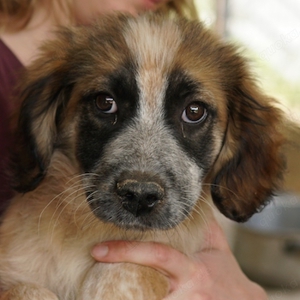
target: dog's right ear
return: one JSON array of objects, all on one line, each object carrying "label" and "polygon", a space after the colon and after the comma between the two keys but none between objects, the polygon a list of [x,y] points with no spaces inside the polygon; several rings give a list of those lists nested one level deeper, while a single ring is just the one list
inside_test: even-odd
[{"label": "dog's right ear", "polygon": [[283,114],[279,109],[272,105],[273,101],[263,94],[250,79],[244,80],[230,93],[228,104],[228,117],[227,129],[222,150],[217,162],[219,170],[216,172],[211,190],[214,203],[225,216],[235,221],[244,222],[255,213],[258,212],[266,205],[273,195],[275,191],[279,189],[285,168],[285,161],[282,150],[285,143],[285,138],[282,133],[282,126],[286,126]]},{"label": "dog's right ear", "polygon": [[67,51],[66,47],[72,38],[72,31],[60,32],[60,38],[44,45],[41,56],[30,66],[24,74],[18,89],[18,100],[21,105],[20,109],[16,116],[18,120],[15,124],[14,148],[12,152],[13,187],[16,191],[23,192],[27,192],[34,189],[41,181],[45,175],[56,143],[58,132],[57,131],[63,110],[66,105],[71,93],[71,88],[70,79],[67,73],[66,62]]}]

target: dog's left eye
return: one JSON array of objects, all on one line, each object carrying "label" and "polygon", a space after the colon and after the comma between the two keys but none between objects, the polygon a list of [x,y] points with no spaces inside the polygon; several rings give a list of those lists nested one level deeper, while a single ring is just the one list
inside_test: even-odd
[{"label": "dog's left eye", "polygon": [[193,102],[188,105],[183,112],[181,117],[184,122],[194,124],[202,122],[206,119],[207,115],[207,111],[203,104],[199,102]]},{"label": "dog's left eye", "polygon": [[100,93],[102,94],[98,94],[95,98],[95,103],[98,109],[102,112],[107,114],[111,114],[117,112],[118,108],[117,105],[112,96],[108,95],[110,94]]}]

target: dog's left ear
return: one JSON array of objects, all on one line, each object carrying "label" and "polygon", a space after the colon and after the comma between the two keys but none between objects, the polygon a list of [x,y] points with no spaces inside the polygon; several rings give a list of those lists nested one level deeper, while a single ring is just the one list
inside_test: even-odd
[{"label": "dog's left ear", "polygon": [[215,164],[216,170],[213,176],[211,192],[214,203],[225,216],[236,221],[241,222],[245,221],[265,205],[278,187],[281,180],[285,164],[281,151],[284,140],[279,128],[283,126],[283,120],[282,113],[271,104],[272,100],[263,95],[256,86],[254,82],[250,79],[243,79],[242,83],[227,91],[228,105],[228,120],[226,134],[221,152]]}]

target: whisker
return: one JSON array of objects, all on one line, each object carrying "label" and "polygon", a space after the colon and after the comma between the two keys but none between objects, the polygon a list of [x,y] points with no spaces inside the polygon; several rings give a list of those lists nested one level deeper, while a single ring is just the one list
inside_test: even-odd
[{"label": "whisker", "polygon": [[[85,194],[85,189],[87,190],[93,186],[86,186],[83,181],[87,178],[92,177],[96,177],[100,175],[93,173],[85,173],[83,174],[78,174],[70,178],[66,183],[67,188],[65,190],[58,194],[44,207],[39,216],[38,225],[38,232],[40,235],[41,222],[44,212],[50,207],[52,203],[59,199],[57,203],[56,208],[53,214],[49,223],[49,226],[55,226],[52,228],[52,232],[65,208],[76,199],[80,197]],[[77,211],[84,202],[83,200],[79,206],[76,208]],[[53,225],[53,220],[56,216],[56,220]],[[57,215],[57,210],[60,210],[59,214]],[[60,209],[63,204],[65,204],[63,208]],[[67,194],[66,198],[63,196]],[[84,191],[81,194],[80,191]]]},{"label": "whisker", "polygon": [[[72,187],[69,187],[65,190],[62,192],[58,194],[49,202],[47,204],[41,212],[39,216],[38,225],[38,234],[40,233],[40,229],[41,221],[43,215],[49,206],[59,198],[60,198],[66,193],[74,187],[70,186]],[[57,206],[57,207],[53,214],[55,214],[57,210],[60,206],[62,204],[63,200],[61,200]],[[52,218],[51,217],[50,224],[52,220]]]},{"label": "whisker", "polygon": [[203,186],[218,187],[219,187],[229,192],[233,195],[238,198],[238,195],[231,189],[230,189],[226,186],[218,184],[208,183],[203,183]]},{"label": "whisker", "polygon": [[[92,221],[94,220],[95,213],[99,208],[97,207],[92,210],[90,210],[87,214],[87,216],[83,217],[85,218],[81,220],[82,226],[83,226],[82,229],[83,230],[88,227],[94,222],[86,222],[89,217],[92,216],[93,216],[93,220]],[[87,202],[90,203],[94,201],[98,201],[95,199],[92,201],[91,202],[89,198],[92,198],[95,193],[96,195],[97,191],[95,191],[89,195],[86,199]]]},{"label": "whisker", "polygon": [[[74,194],[78,194],[79,191],[84,189],[83,188],[80,184],[77,189],[70,193],[68,192],[71,190],[71,188],[67,189],[64,193],[68,193],[67,197],[62,198],[61,200],[56,207],[55,211],[54,212],[50,221],[51,224],[53,220],[53,219],[57,212],[63,204],[65,204],[63,208],[64,209],[61,209],[57,217],[57,221],[58,220],[64,210],[71,202],[79,196],[73,197]],[[72,187],[72,188],[73,189],[74,188],[76,187]]]}]

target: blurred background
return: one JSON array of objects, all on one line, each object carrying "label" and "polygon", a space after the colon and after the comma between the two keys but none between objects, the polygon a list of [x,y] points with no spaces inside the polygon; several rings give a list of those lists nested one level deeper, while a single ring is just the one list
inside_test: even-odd
[{"label": "blurred background", "polygon": [[[235,43],[249,60],[263,90],[269,95],[277,99],[289,118],[300,125],[300,0],[196,0],[198,11],[201,19],[206,25],[219,33],[225,40]],[[270,300],[285,300],[300,299],[300,134],[296,133],[292,138],[298,146],[292,147],[287,151],[288,161],[288,169],[285,186],[262,213],[256,214],[250,221],[243,225],[237,225],[219,216],[221,222],[224,226],[234,252],[242,268],[249,277],[263,286],[268,290]]]},{"label": "blurred background", "polygon": [[252,66],[259,77],[263,87],[269,94],[273,95],[289,110],[291,117],[300,122],[300,0],[263,0],[196,0],[197,7],[202,21],[210,27],[216,30],[227,40],[235,42],[242,50],[253,62]]}]

